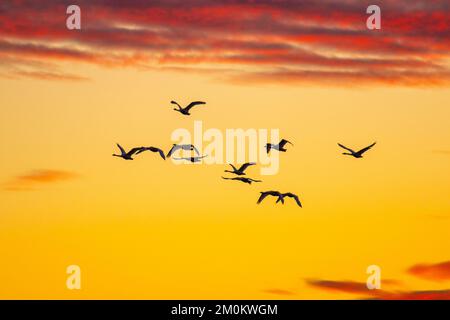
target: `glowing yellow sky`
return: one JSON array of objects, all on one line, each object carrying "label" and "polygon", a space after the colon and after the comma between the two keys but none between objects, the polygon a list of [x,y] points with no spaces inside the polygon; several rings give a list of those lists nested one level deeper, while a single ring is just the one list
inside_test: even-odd
[{"label": "glowing yellow sky", "polygon": [[[448,260],[450,216],[449,188],[450,182],[450,155],[432,150],[450,150],[450,92],[448,88],[427,89],[362,87],[352,88],[262,85],[234,85],[195,75],[165,72],[143,72],[68,65],[65,70],[89,76],[90,81],[69,82],[0,79],[0,141],[2,148],[0,179],[5,184],[16,176],[37,169],[54,169],[77,173],[78,177],[72,180],[39,185],[32,191],[0,191],[0,298],[101,298],[206,299],[351,298],[355,296],[325,292],[305,285],[305,278],[366,281],[366,266],[374,264],[381,266],[383,279],[398,279],[403,290],[445,289],[448,285],[421,280],[406,274],[405,269],[416,263]],[[202,120],[205,128],[279,128],[281,135],[295,143],[281,158],[281,169],[277,176],[259,176],[259,170],[251,167],[252,177],[264,179],[263,183],[250,186],[220,179],[225,166],[176,166],[149,153],[131,162],[111,157],[117,141],[125,146],[156,145],[167,151],[171,144],[170,135],[175,128],[193,129],[193,120]],[[259,191],[270,189],[297,192],[304,205],[302,210],[289,201],[283,206],[269,202],[256,206]],[[186,118],[172,111],[172,98],[184,103],[198,98],[207,101],[207,105],[194,110],[192,117]],[[374,141],[379,142],[362,160],[342,156],[337,141],[358,149]],[[66,266],[78,264],[82,271],[82,290],[66,290]],[[276,295],[265,292],[275,288],[294,292],[292,296]]]}]

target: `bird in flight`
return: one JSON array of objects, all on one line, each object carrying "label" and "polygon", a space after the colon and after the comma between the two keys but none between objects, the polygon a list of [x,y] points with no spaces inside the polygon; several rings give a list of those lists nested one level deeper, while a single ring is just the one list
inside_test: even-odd
[{"label": "bird in flight", "polygon": [[376,143],[375,141],[374,143],[369,146],[362,149],[356,152],[355,151],[351,149],[346,147],[343,145],[339,143],[338,142],[338,146],[339,146],[344,149],[350,152],[350,153],[345,152],[341,154],[347,155],[354,156],[352,157],[358,158],[362,158],[362,155],[367,151],[373,147]]},{"label": "bird in flight", "polygon": [[202,161],[200,160],[204,158],[208,156],[206,155],[205,155],[203,156],[186,157],[177,158],[173,158],[173,159],[178,160],[184,160],[189,161],[193,163],[197,163]]},{"label": "bird in flight", "polygon": [[257,202],[257,204],[260,204],[268,195],[277,197],[277,199],[276,203],[281,202],[283,205],[284,203],[284,198],[287,197],[294,198],[294,199],[299,207],[302,207],[302,205],[297,195],[289,192],[287,193],[281,193],[278,191],[268,191],[264,192],[260,192],[261,194]]},{"label": "bird in flight", "polygon": [[184,115],[190,115],[189,110],[190,112],[190,109],[197,105],[201,105],[206,104],[206,102],[200,101],[196,101],[192,102],[184,108],[183,108],[175,101],[171,101],[171,104],[178,106],[178,108],[174,108],[174,110],[179,112]]},{"label": "bird in flight", "polygon": [[[299,207],[302,207],[302,205],[300,201],[298,196],[295,194],[288,192],[289,193],[285,193],[281,195],[282,198],[281,199],[284,199],[284,197],[289,197],[294,199]],[[281,200],[283,204],[284,203],[283,200]],[[277,200],[277,202],[280,201],[280,200]]]},{"label": "bird in flight", "polygon": [[245,183],[252,184],[252,182],[263,182],[260,180],[256,180],[251,178],[243,177],[234,177],[232,178],[222,177],[223,179],[228,180],[233,180],[240,181]]},{"label": "bird in flight", "polygon": [[257,204],[260,204],[266,197],[270,195],[271,196],[278,197],[277,202],[282,201],[280,202],[284,203],[284,200],[279,191],[266,191],[264,192],[260,192],[261,195],[260,196],[257,202]]},{"label": "bird in flight", "polygon": [[292,145],[293,145],[290,141],[283,139],[277,144],[267,143],[266,146],[267,153],[269,153],[271,149],[274,149],[282,152],[286,152],[288,150],[283,147],[288,143]]},{"label": "bird in flight", "polygon": [[240,176],[241,175],[245,175],[245,172],[244,172],[248,167],[257,164],[252,162],[250,163],[245,163],[238,169],[232,164],[229,165],[233,168],[233,171],[228,170],[224,170],[224,172],[227,172],[235,174]]},{"label": "bird in flight", "polygon": [[193,149],[197,155],[201,155],[200,154],[198,150],[194,145],[190,144],[173,144],[172,148],[170,150],[167,155],[168,158],[170,158],[172,154],[178,150],[192,151]]},{"label": "bird in flight", "polygon": [[160,149],[159,148],[150,146],[151,147],[145,147],[139,148],[141,149],[137,151],[136,154],[137,155],[145,151],[158,152],[160,154],[161,158],[165,160],[166,158],[166,157],[163,151]]},{"label": "bird in flight", "polygon": [[132,156],[141,152],[142,152],[141,150],[145,147],[136,147],[131,149],[130,151],[126,152],[123,147],[119,144],[117,142],[117,145],[120,150],[121,154],[113,154],[113,156],[118,157],[120,157],[126,160],[134,160]]}]

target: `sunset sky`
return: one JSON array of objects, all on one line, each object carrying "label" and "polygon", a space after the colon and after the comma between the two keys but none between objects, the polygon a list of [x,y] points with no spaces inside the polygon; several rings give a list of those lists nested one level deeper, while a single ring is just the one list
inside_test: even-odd
[{"label": "sunset sky", "polygon": [[[450,33],[449,2],[445,0],[423,1],[299,1],[214,1],[210,0],[48,1],[7,0],[0,3],[0,252],[0,298],[41,299],[353,299],[364,298],[401,299],[450,299]],[[279,129],[280,135],[294,143],[280,157],[280,173],[261,177],[258,166],[248,168],[248,176],[264,182],[251,185],[220,179],[227,165],[176,165],[148,152],[129,162],[112,156],[118,142],[127,148],[149,144],[169,151],[172,131],[184,127],[192,132],[195,119],[202,121],[204,129]],[[282,205],[269,198],[257,206],[258,192],[268,190],[298,193],[304,207],[299,209],[291,199]],[[382,30],[366,29],[366,7],[372,3],[381,6]],[[381,266],[382,290],[370,291],[365,286],[368,265]],[[66,289],[66,269],[70,264],[81,267],[82,290]],[[66,7],[76,3],[81,9],[81,30],[66,29]],[[208,104],[195,108],[189,118],[173,111],[172,99],[184,105],[196,99]],[[377,145],[359,160],[343,155],[338,142],[358,150],[376,141]]]}]

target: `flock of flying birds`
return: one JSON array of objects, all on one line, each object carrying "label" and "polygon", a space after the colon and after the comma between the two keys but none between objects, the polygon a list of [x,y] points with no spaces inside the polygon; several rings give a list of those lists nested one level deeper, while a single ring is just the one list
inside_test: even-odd
[{"label": "flock of flying birds", "polygon": [[[127,160],[133,160],[133,157],[138,155],[146,151],[150,151],[154,153],[158,153],[163,160],[170,157],[179,150],[190,151],[195,153],[195,156],[185,157],[172,157],[176,160],[182,160],[197,163],[208,155],[201,155],[197,148],[191,144],[174,144],[166,155],[162,149],[153,146],[145,147],[136,147],[131,149],[127,152],[118,142],[117,145],[121,153],[112,155]],[[243,177],[247,168],[257,164],[253,162],[243,163],[238,169],[233,164],[229,164],[233,170],[225,170],[223,171],[235,175],[232,177],[221,177],[224,179],[238,181],[249,184],[260,182],[263,181],[245,177]],[[291,192],[283,193],[276,191],[265,191],[260,193],[257,204],[260,204],[267,196],[272,196],[277,198],[276,203],[280,202],[284,205],[284,197],[293,198],[299,207],[303,207],[297,195]],[[357,158],[362,158],[364,153],[373,147],[376,143],[375,141],[374,143],[360,150],[355,151],[339,143],[337,144],[348,152],[343,152],[343,155],[348,155]],[[185,116],[190,116],[190,111],[194,106],[207,104],[202,101],[195,101],[183,108],[175,101],[170,102],[178,107],[173,109]],[[284,147],[288,144],[293,145],[290,141],[283,139],[277,144],[267,143],[265,147],[268,154],[272,149],[283,153],[288,150]]]}]

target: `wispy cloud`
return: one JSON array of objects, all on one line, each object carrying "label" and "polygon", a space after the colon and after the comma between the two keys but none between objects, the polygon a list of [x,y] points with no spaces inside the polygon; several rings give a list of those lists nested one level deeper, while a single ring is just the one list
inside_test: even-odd
[{"label": "wispy cloud", "polygon": [[22,78],[32,78],[42,80],[52,80],[73,81],[85,81],[89,80],[89,78],[81,76],[65,73],[56,73],[41,71],[27,71],[21,70],[23,71],[17,71],[10,74],[11,77]]},{"label": "wispy cloud", "polygon": [[397,292],[386,292],[382,295],[377,298],[387,300],[450,300],[450,290],[429,290],[427,291],[419,291]]},{"label": "wispy cloud", "polygon": [[450,290],[437,290],[415,291],[390,291],[382,289],[378,290],[369,290],[366,286],[366,284],[361,282],[347,281],[317,280],[307,280],[308,284],[313,287],[322,290],[353,294],[354,294],[361,298],[366,299],[395,300],[450,300]]},{"label": "wispy cloud", "polygon": [[263,290],[263,292],[275,295],[279,295],[286,296],[294,295],[295,293],[291,291],[282,289],[275,288],[271,288],[269,289]]},{"label": "wispy cloud", "polygon": [[421,278],[425,279],[439,282],[443,281],[450,280],[450,261],[443,262],[432,264],[417,264],[413,266],[408,269],[408,273]]},{"label": "wispy cloud", "polygon": [[[450,300],[450,289],[434,290],[392,290],[402,284],[396,280],[382,280],[383,289],[377,290],[369,290],[364,282],[346,281],[322,280],[315,279],[313,280],[306,280],[307,284],[317,289],[334,292],[338,292],[357,295],[359,297],[369,299],[398,300]],[[446,280],[450,280],[450,261],[431,264],[418,264],[414,265],[407,270],[409,274],[429,280],[441,282]],[[386,291],[386,284],[388,289]]]},{"label": "wispy cloud", "polygon": [[365,295],[373,295],[372,291],[368,289],[365,283],[358,282],[352,281],[343,281],[323,280],[314,279],[310,280],[306,280],[307,284],[313,287],[329,291],[334,291],[346,293]]},{"label": "wispy cloud", "polygon": [[[371,2],[356,0],[327,0],[323,1],[303,0],[262,1],[242,0],[204,0],[192,2],[181,0],[155,1],[76,1],[82,11],[82,31],[68,31],[65,26],[65,2],[45,0],[36,5],[36,1],[25,0],[0,3],[0,58],[17,59],[16,69],[22,70],[22,76],[49,78],[45,65],[35,65],[26,73],[22,68],[30,68],[28,60],[59,64],[66,62],[96,64],[104,67],[181,70],[206,69],[220,77],[222,69],[233,70],[227,80],[234,82],[241,78],[245,82],[336,84],[369,84],[419,86],[438,86],[450,83],[449,59],[450,45],[448,41],[450,30],[446,11],[448,4],[446,0],[416,1],[412,6],[408,0],[386,1],[382,4],[382,30],[372,31],[365,29],[366,8]],[[67,80],[73,80],[74,76],[66,76]],[[8,70],[2,70],[2,74],[8,75]],[[0,64],[0,71],[6,67]]]},{"label": "wispy cloud", "polygon": [[6,183],[4,189],[10,191],[21,191],[32,190],[40,185],[54,183],[73,179],[79,176],[75,173],[66,171],[54,170],[35,170],[30,172],[23,175],[18,176]]}]

